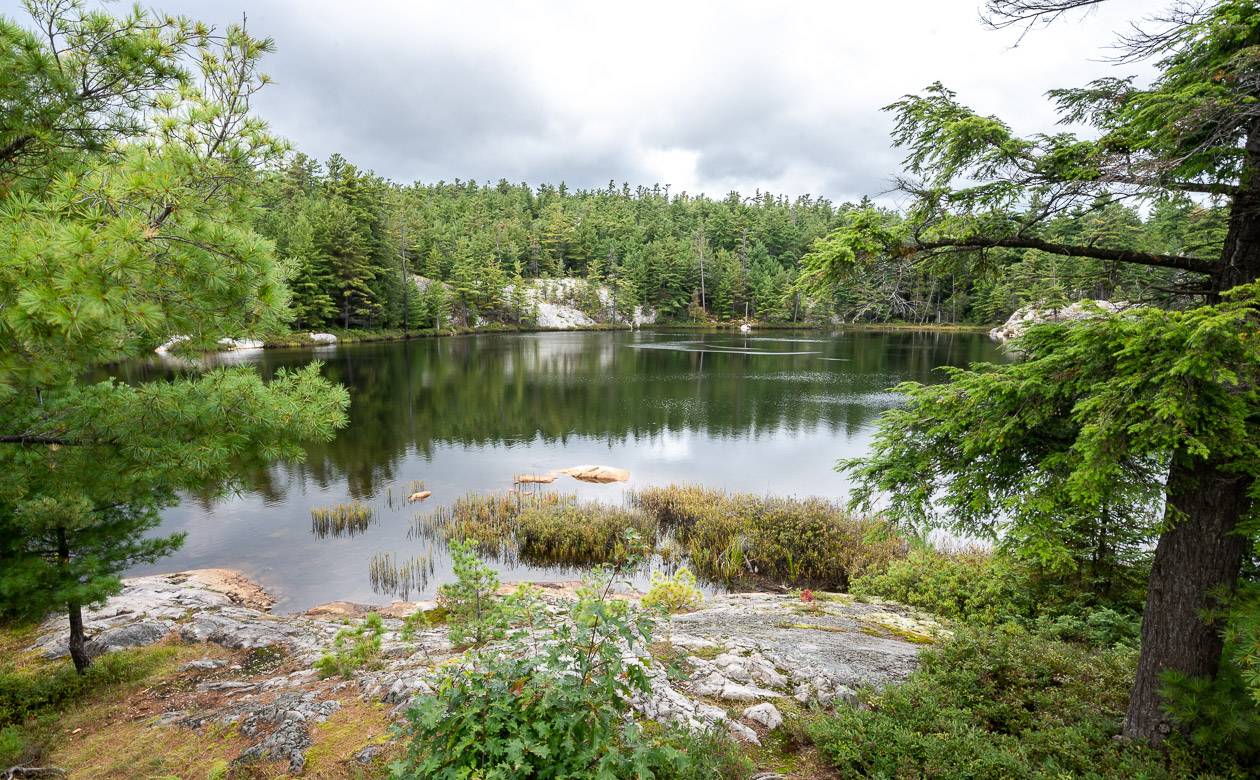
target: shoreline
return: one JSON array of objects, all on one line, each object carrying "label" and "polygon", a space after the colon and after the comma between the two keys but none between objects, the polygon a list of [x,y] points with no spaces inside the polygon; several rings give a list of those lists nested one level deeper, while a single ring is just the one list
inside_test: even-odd
[{"label": "shoreline", "polygon": [[[601,324],[567,327],[522,326],[498,324],[487,327],[463,327],[443,330],[425,329],[405,331],[399,330],[354,330],[331,329],[327,331],[338,338],[334,343],[314,343],[302,333],[266,338],[259,349],[295,349],[338,346],[349,344],[397,342],[438,338],[466,337],[484,335],[511,335],[545,333],[586,333],[643,331],[650,332],[739,333],[740,323],[699,324],[695,323],[660,323],[649,326],[632,327],[620,324]],[[884,323],[802,324],[775,324],[755,325],[745,336],[762,332],[805,331],[813,333],[841,334],[849,332],[987,333],[995,326],[957,323],[916,324],[915,323]],[[247,350],[213,349],[192,351],[194,355]]]}]

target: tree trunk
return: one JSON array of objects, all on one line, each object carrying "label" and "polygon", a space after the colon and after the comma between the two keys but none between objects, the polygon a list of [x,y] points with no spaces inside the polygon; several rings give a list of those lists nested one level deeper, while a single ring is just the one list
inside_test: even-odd
[{"label": "tree trunk", "polygon": [[[1218,673],[1223,646],[1220,616],[1207,613],[1235,590],[1249,540],[1235,531],[1240,518],[1249,510],[1249,479],[1227,471],[1222,463],[1192,457],[1176,451],[1170,470],[1167,489],[1166,529],[1158,541],[1143,618],[1138,669],[1124,725],[1125,736],[1158,742],[1172,729],[1159,695],[1163,672],[1173,671],[1192,676],[1213,677]],[[1260,278],[1260,119],[1250,127],[1238,190],[1231,205],[1230,218],[1219,271],[1213,275],[1209,302],[1218,302],[1222,292]]]},{"label": "tree trunk", "polygon": [[1223,648],[1219,607],[1235,589],[1248,543],[1247,536],[1235,532],[1238,521],[1247,508],[1249,480],[1239,475],[1226,473],[1218,464],[1179,454],[1170,471],[1165,522],[1170,527],[1159,538],[1151,574],[1141,632],[1141,654],[1123,730],[1130,737],[1158,743],[1172,730],[1159,695],[1163,673],[1171,671],[1194,677],[1215,677]]},{"label": "tree trunk", "polygon": [[[81,606],[77,601],[72,600],[67,603],[70,633],[69,640],[69,651],[77,672],[83,674],[90,665],[91,660],[87,653]],[[58,555],[61,566],[68,567],[70,563],[70,554],[66,532],[63,528],[57,528]]]}]

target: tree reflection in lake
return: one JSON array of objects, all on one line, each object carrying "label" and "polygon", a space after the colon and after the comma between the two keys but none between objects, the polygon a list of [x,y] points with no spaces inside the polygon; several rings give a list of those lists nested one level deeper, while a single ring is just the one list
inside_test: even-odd
[{"label": "tree reflection in lake", "polygon": [[[398,501],[415,479],[432,493],[422,510],[448,504],[465,493],[509,489],[516,474],[541,473],[589,462],[629,469],[630,482],[606,485],[586,484],[561,475],[550,489],[618,502],[626,489],[678,481],[760,493],[844,496],[845,480],[831,470],[837,457],[862,454],[877,414],[897,401],[888,388],[903,380],[935,381],[940,366],[1001,359],[999,350],[983,334],[893,331],[820,335],[816,332],[674,333],[660,331],[489,335],[354,345],[320,350],[271,350],[219,358],[253,364],[265,374],[320,358],[327,376],[351,388],[350,424],[335,441],[310,448],[306,463],[280,466],[253,476],[243,494],[213,501],[191,497],[165,514],[165,530],[188,530],[186,548],[156,565],[164,571],[205,566],[236,567],[259,579],[282,598],[278,609],[300,609],[337,598],[376,602],[369,580],[369,561],[380,552],[406,559],[419,552],[407,538],[408,519],[421,508]],[[371,504],[379,520],[355,536],[320,538],[311,533],[310,508],[352,501]],[[149,381],[178,370],[155,360],[119,366],[115,373],[128,381]],[[448,563],[439,551],[423,595],[442,582]],[[550,572],[520,566],[504,579],[546,579]]]}]

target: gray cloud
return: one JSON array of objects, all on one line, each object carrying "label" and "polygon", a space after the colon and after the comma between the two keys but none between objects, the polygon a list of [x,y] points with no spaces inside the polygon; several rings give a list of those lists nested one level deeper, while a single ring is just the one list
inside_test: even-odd
[{"label": "gray cloud", "polygon": [[[247,12],[251,31],[276,38],[278,50],[266,65],[277,84],[260,95],[256,110],[297,147],[321,159],[338,151],[357,164],[399,181],[468,179],[566,183],[573,187],[602,187],[609,181],[671,184],[673,189],[721,195],[731,189],[823,195],[840,200],[885,192],[902,156],[887,141],[891,120],[880,107],[939,78],[981,111],[1002,115],[1024,133],[1051,129],[1054,117],[1042,95],[1050,87],[1080,83],[1111,69],[1093,59],[1125,21],[1152,10],[1139,0],[1116,0],[1097,13],[1033,35],[1014,49],[1015,34],[985,31],[976,20],[978,0],[898,0],[881,4],[802,2],[781,9],[754,2],[638,2],[620,6],[564,0],[537,3],[362,0],[358,2],[279,0],[150,0],[163,9],[225,26]],[[0,0],[0,13],[21,18],[18,0]]]}]

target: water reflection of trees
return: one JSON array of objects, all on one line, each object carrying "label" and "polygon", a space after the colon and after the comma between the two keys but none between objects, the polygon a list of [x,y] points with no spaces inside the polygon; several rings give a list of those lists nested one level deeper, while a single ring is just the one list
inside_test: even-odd
[{"label": "water reflection of trees", "polygon": [[[936,367],[996,359],[997,351],[982,335],[953,333],[865,332],[823,342],[747,341],[732,335],[568,333],[426,339],[399,343],[352,345],[321,356],[327,377],[351,387],[350,425],[332,442],[311,447],[306,463],[259,474],[253,487],[270,501],[311,480],[321,487],[345,479],[353,496],[371,496],[393,479],[409,448],[429,457],[438,445],[488,445],[532,441],[563,442],[573,435],[617,442],[669,432],[689,431],[720,439],[824,429],[847,435],[866,427],[892,400],[884,391],[905,378],[929,382],[939,377]],[[261,352],[255,362],[265,374],[312,359],[310,351]],[[119,372],[129,381],[145,381],[168,373],[171,369],[154,363],[123,366]],[[705,346],[784,352],[817,350],[819,354],[752,355],[705,351]],[[631,348],[637,340],[705,342],[673,350]]]}]

